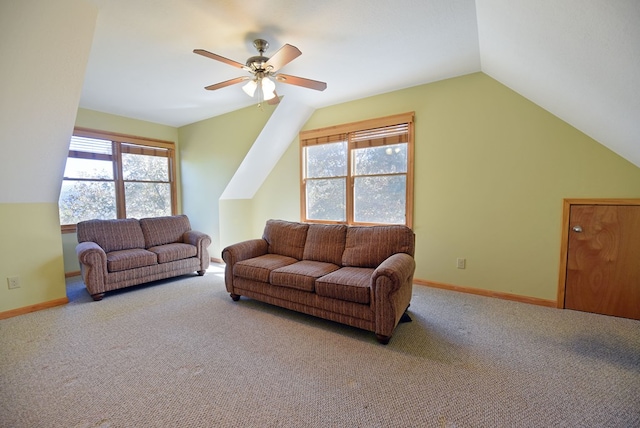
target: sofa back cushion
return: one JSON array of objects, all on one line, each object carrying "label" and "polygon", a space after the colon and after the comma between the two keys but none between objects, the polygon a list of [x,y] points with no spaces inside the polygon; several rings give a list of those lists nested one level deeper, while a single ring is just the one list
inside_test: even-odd
[{"label": "sofa back cushion", "polygon": [[189,218],[185,215],[179,215],[175,216],[171,216],[148,218],[141,219],[140,224],[146,244],[146,248],[172,243],[179,243],[183,242],[183,234],[191,229]]},{"label": "sofa back cushion", "polygon": [[342,266],[364,267],[375,268],[391,255],[398,253],[406,253],[414,257],[415,235],[411,229],[405,226],[399,225],[390,225],[388,226],[355,226],[349,227],[346,233],[346,241],[342,259]]},{"label": "sofa back cushion", "polygon": [[331,263],[341,266],[343,252],[345,248],[345,242],[347,227],[346,225],[309,224],[303,256],[303,260],[308,260]]},{"label": "sofa back cushion", "polygon": [[77,238],[79,243],[84,242],[95,242],[106,252],[138,248],[145,248],[145,239],[138,220],[136,219],[115,219],[111,220],[90,220],[77,223]]},{"label": "sofa back cushion", "polygon": [[294,258],[298,260],[302,260],[307,236],[308,224],[278,220],[268,220],[264,229],[263,238],[268,244],[268,253],[273,254],[277,254]]}]

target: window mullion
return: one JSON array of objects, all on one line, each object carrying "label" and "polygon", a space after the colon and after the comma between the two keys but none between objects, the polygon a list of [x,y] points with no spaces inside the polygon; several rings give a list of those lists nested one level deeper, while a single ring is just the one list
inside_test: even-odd
[{"label": "window mullion", "polygon": [[300,140],[301,144],[299,146],[299,155],[300,163],[299,170],[301,178],[299,192],[300,190],[300,219],[307,219],[308,216],[306,207],[307,205],[306,182],[307,173],[306,168],[307,161],[305,148]]},{"label": "window mullion", "polygon": [[354,184],[353,158],[355,145],[352,139],[352,133],[347,133],[347,176],[346,183],[347,187],[346,196],[347,224],[353,224],[354,220],[354,195],[355,189]]},{"label": "window mullion", "polygon": [[123,180],[123,182],[130,183],[135,183],[154,184],[170,184],[170,182],[169,181],[155,180],[147,180],[133,179],[129,179],[127,180]]},{"label": "window mullion", "polygon": [[178,206],[177,199],[178,201],[177,191],[176,174],[175,153],[173,149],[169,149],[168,152],[169,157],[168,160],[169,175],[170,187],[170,194],[171,202],[170,200],[171,208],[171,214],[176,214]]},{"label": "window mullion", "polygon": [[124,186],[123,173],[122,160],[121,143],[114,141],[113,144],[114,168],[114,174],[116,198],[116,204],[117,218],[126,218],[125,190]]},{"label": "window mullion", "polygon": [[360,174],[358,175],[354,174],[353,177],[356,178],[381,177],[392,177],[401,176],[405,176],[409,175],[405,172],[396,172],[398,173],[393,173],[365,174]]},{"label": "window mullion", "polygon": [[87,178],[77,177],[79,178],[73,177],[63,177],[63,180],[67,181],[84,182],[100,182],[111,183],[115,180],[110,179],[94,178]]},{"label": "window mullion", "polygon": [[407,135],[408,139],[408,145],[407,147],[408,151],[406,183],[406,197],[405,224],[409,227],[413,228],[413,222],[414,184],[414,165],[415,160],[414,158],[415,154],[414,131],[414,124],[412,120],[408,125]]}]

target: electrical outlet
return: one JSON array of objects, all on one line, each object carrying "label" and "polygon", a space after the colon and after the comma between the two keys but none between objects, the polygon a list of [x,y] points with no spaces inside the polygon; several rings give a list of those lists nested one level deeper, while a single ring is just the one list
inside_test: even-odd
[{"label": "electrical outlet", "polygon": [[15,289],[20,288],[20,278],[17,276],[13,276],[15,277],[7,277],[8,288],[11,289]]},{"label": "electrical outlet", "polygon": [[457,268],[460,269],[465,269],[466,267],[466,259],[464,258],[457,258]]}]

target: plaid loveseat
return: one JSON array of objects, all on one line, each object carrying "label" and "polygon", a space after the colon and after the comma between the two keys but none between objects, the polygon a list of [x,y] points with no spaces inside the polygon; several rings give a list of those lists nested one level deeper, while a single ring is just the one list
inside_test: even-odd
[{"label": "plaid loveseat", "polygon": [[398,225],[361,227],[355,226],[298,223],[280,220],[268,220],[262,238],[245,241],[226,247],[221,254],[226,265],[225,274],[226,288],[235,302],[243,296],[374,332],[379,342],[385,344],[389,341],[395,328],[402,318],[410,303],[415,265],[414,257],[415,235],[410,228]]},{"label": "plaid loveseat", "polygon": [[83,280],[88,291],[94,300],[101,300],[104,296],[105,292],[152,281],[196,272],[202,276],[209,265],[210,259],[207,249],[211,242],[211,237],[201,232],[192,230],[187,215],[172,216],[140,219],[94,220],[84,221],[77,224],[78,243],[76,250]]}]

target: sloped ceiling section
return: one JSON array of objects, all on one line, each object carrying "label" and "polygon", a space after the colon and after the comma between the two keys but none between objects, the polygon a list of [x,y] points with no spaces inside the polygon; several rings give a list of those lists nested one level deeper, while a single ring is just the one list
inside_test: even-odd
[{"label": "sloped ceiling section", "polygon": [[247,154],[219,199],[251,199],[294,139],[298,134],[303,126],[313,113],[314,109],[304,105],[294,99],[283,97]]},{"label": "sloped ceiling section", "polygon": [[0,76],[0,141],[3,162],[0,171],[0,203],[57,203],[68,148],[81,91],[82,80],[90,50],[92,37],[98,12],[96,8],[82,0],[62,0],[58,2],[39,1],[19,2],[0,2]]},{"label": "sloped ceiling section", "polygon": [[178,127],[255,104],[243,93],[239,84],[215,91],[205,91],[202,87],[239,76],[243,71],[191,53],[197,47],[243,62],[256,53],[251,42],[258,37],[269,40],[268,57],[286,42],[298,47],[304,54],[286,66],[282,72],[328,82],[328,88],[322,93],[280,83],[277,92],[313,109],[479,71],[483,71],[639,166],[640,154],[640,0],[396,0],[328,0],[324,1],[200,0],[86,0],[99,7],[98,21],[82,94],[81,107]]},{"label": "sloped ceiling section", "polygon": [[476,0],[481,66],[482,71],[529,99],[640,167],[640,0],[597,1],[571,0],[542,0],[530,1]]}]

